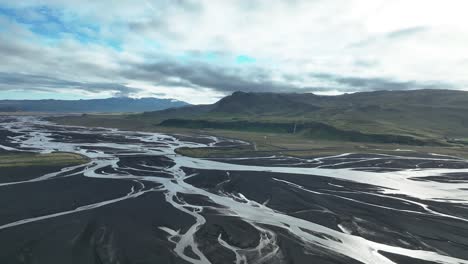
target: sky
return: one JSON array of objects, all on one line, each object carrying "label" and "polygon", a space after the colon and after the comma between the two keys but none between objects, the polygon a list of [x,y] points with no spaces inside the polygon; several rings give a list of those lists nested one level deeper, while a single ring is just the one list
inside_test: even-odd
[{"label": "sky", "polygon": [[172,98],[195,104],[211,103],[235,91],[260,92],[309,92],[328,95],[375,90],[443,89],[468,90],[468,1],[464,0],[214,0],[98,0],[0,0],[0,99],[58,99],[103,98],[116,96]]}]

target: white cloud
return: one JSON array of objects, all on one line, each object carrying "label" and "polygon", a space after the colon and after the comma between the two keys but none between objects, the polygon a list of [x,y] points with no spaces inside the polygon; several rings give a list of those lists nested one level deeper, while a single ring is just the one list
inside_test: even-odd
[{"label": "white cloud", "polygon": [[[134,96],[157,95],[195,102],[212,102],[231,90],[220,87],[206,87],[194,82],[193,73],[180,66],[177,71],[167,71],[174,75],[162,76],[160,72],[150,73],[125,75],[129,70],[138,71],[135,66],[170,61],[170,65],[208,66],[229,75],[231,81],[256,77],[263,81],[285,87],[297,88],[316,87],[331,91],[356,91],[360,88],[321,77],[316,73],[373,80],[384,79],[407,84],[428,83],[449,84],[458,89],[468,89],[468,29],[467,2],[463,0],[329,0],[269,0],[241,1],[232,0],[218,1],[207,0],[153,1],[126,1],[26,0],[16,3],[0,0],[0,6],[23,10],[27,17],[42,21],[47,18],[30,11],[32,7],[45,6],[58,11],[63,24],[89,23],[99,27],[98,32],[89,32],[82,26],[80,33],[92,35],[94,42],[84,43],[71,33],[64,34],[61,39],[50,42],[47,37],[30,31],[30,27],[0,13],[0,25],[8,25],[7,30],[0,31],[0,57],[4,63],[0,67],[0,71],[47,76],[76,82],[117,84],[141,89]],[[245,55],[255,58],[255,63],[236,65],[234,58],[238,55]],[[204,60],[203,53],[218,53],[216,59]],[[159,83],[179,78],[178,84],[169,86]],[[110,46],[109,41],[119,42],[120,49]]]},{"label": "white cloud", "polygon": [[224,94],[214,90],[201,87],[191,88],[180,86],[157,86],[148,84],[144,82],[133,82],[128,84],[129,88],[130,87],[141,89],[141,91],[134,96],[139,98],[144,97],[156,97],[168,99],[176,98],[179,100],[187,102],[193,104],[204,104],[218,100]]}]

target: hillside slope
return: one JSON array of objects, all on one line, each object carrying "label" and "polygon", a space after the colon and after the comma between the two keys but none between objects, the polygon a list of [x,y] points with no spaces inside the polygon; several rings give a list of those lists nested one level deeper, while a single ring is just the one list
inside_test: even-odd
[{"label": "hillside slope", "polygon": [[[309,137],[330,137],[330,129],[322,133],[312,128],[311,124],[318,123],[325,124],[341,131],[357,132],[368,135],[394,135],[411,137],[416,140],[444,141],[464,143],[468,137],[468,92],[444,90],[414,90],[412,91],[383,91],[347,94],[336,96],[320,96],[312,94],[298,94],[252,93],[236,92],[211,105],[185,107],[145,113],[142,117],[165,126],[188,127],[192,126],[197,128],[212,127],[241,130],[261,130],[262,126],[272,128],[277,123],[277,132],[294,133],[299,133]],[[350,140],[340,131],[337,136],[331,138]],[[249,121],[249,125],[240,125],[229,122]],[[211,121],[208,123],[192,122],[198,120]],[[284,130],[284,124],[289,124],[290,129]]]}]

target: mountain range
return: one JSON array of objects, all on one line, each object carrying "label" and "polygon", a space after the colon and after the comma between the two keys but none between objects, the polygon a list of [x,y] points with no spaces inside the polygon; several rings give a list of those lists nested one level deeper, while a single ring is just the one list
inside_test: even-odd
[{"label": "mountain range", "polygon": [[54,119],[56,122],[73,125],[112,127],[133,130],[162,131],[192,130],[209,129],[213,132],[234,132],[239,131],[265,135],[269,133],[292,134],[296,138],[342,142],[385,143],[391,144],[444,146],[468,146],[468,91],[426,89],[424,90],[363,92],[333,96],[326,96],[309,93],[267,93],[235,92],[212,104],[202,105],[188,105],[155,111],[114,115],[87,115]]},{"label": "mountain range", "polygon": [[153,111],[176,107],[187,106],[188,103],[172,99],[146,98],[137,99],[124,97],[117,97],[115,98],[80,100],[0,100],[0,112],[43,112],[66,113],[87,113],[94,112],[105,113],[110,112],[114,113],[119,112],[138,112]]},{"label": "mountain range", "polygon": [[423,142],[465,142],[468,137],[468,92],[451,90],[413,90],[409,91],[381,91],[346,94],[335,96],[322,96],[309,93],[256,93],[236,92],[213,104],[205,105],[187,106],[175,109],[168,109],[160,111],[147,112],[139,115],[140,118],[164,126],[191,128],[204,128],[278,132],[302,134],[306,137],[360,141],[419,144]]}]

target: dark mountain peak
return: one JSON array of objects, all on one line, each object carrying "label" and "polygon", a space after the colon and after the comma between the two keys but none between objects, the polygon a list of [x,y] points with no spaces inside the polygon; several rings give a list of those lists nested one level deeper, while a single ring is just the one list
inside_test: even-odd
[{"label": "dark mountain peak", "polygon": [[363,115],[363,119],[381,114],[396,116],[410,108],[419,111],[430,108],[453,108],[468,109],[468,92],[449,90],[414,90],[410,91],[384,91],[362,92],[330,96],[316,95],[312,93],[275,93],[235,92],[210,105],[193,106],[156,112],[146,114],[156,116],[161,119],[202,116],[214,114],[218,117],[232,116],[253,118],[257,116],[278,116],[287,117],[315,115],[320,111],[320,116],[340,117],[340,115]]},{"label": "dark mountain peak", "polygon": [[229,96],[244,96],[249,94],[249,92],[240,91],[236,91],[234,92]]},{"label": "dark mountain peak", "polygon": [[266,114],[289,113],[294,113],[306,111],[313,111],[319,109],[316,106],[297,100],[298,94],[276,93],[264,93],[242,92],[238,91],[229,96],[227,96],[215,103],[214,108],[211,112],[235,113],[240,114]]}]

